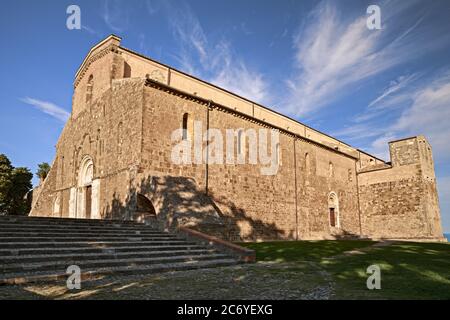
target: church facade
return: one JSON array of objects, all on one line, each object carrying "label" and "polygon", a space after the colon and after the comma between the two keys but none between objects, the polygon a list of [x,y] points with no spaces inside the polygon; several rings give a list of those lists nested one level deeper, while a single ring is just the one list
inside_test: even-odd
[{"label": "church facade", "polygon": [[[336,239],[350,237],[365,237],[430,241],[443,240],[431,147],[424,136],[419,136],[389,142],[391,162],[387,162],[256,103],[153,60],[121,46],[121,38],[112,35],[93,47],[75,75],[72,112],[56,145],[56,156],[48,176],[35,192],[31,215],[76,218],[134,220],[154,224],[163,229],[185,226],[232,241],[269,240]],[[223,143],[245,158],[251,157],[252,140],[248,132],[266,130],[277,133],[278,137],[275,147],[269,143],[268,153],[276,152],[277,170],[275,174],[263,175],[260,170],[268,165],[249,161],[174,163],[173,158],[174,143],[173,134],[180,128],[185,145],[193,148],[198,134],[202,134],[212,128],[226,136],[229,129],[237,132],[236,139]],[[199,142],[207,158],[213,141],[207,139]],[[194,124],[199,124],[202,131],[194,130]]]}]

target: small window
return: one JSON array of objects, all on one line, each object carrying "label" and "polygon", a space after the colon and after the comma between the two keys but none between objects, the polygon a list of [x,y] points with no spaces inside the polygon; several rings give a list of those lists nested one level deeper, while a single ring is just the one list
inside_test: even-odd
[{"label": "small window", "polygon": [[245,154],[245,146],[244,129],[243,131],[242,129],[238,131],[237,143],[238,147],[237,145],[238,154],[242,156],[243,155]]},{"label": "small window", "polygon": [[309,153],[306,153],[305,156],[305,172],[306,174],[310,174],[310,158]]},{"label": "small window", "polygon": [[329,177],[333,177],[334,176],[334,172],[333,163],[331,162],[329,162]]},{"label": "small window", "polygon": [[131,67],[125,60],[124,65],[124,72],[123,77],[126,78],[130,78],[131,76]]},{"label": "small window", "polygon": [[281,165],[281,149],[279,144],[276,145],[276,151],[275,149],[276,155],[276,163],[279,165]]},{"label": "small window", "polygon": [[119,154],[121,154],[122,150],[123,138],[123,126],[121,121],[118,126],[117,133],[117,149]]},{"label": "small window", "polygon": [[86,88],[86,103],[90,103],[92,101],[93,91],[93,83],[94,79],[92,73],[89,77]]},{"label": "small window", "polygon": [[353,177],[352,170],[350,169],[348,169],[348,181],[351,182],[353,181]]},{"label": "small window", "polygon": [[187,113],[186,112],[183,116],[182,124],[183,134],[182,136],[183,140],[191,140],[192,134],[192,120],[189,114]]}]

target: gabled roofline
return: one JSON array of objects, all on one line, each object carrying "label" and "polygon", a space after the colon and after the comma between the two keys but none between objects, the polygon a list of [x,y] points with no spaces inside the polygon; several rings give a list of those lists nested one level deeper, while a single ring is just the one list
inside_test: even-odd
[{"label": "gabled roofline", "polygon": [[94,51],[106,43],[111,40],[115,40],[119,42],[119,46],[122,39],[122,38],[113,34],[112,34],[91,48],[85,57],[78,69],[75,75],[74,82],[75,83],[80,73],[87,61],[91,55],[93,51]]}]

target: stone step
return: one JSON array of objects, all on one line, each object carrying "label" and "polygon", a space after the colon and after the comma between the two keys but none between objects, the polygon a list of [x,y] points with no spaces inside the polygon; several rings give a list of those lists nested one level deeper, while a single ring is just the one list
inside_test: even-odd
[{"label": "stone step", "polygon": [[89,253],[80,253],[46,254],[22,255],[18,255],[2,256],[0,264],[1,265],[32,263],[44,261],[48,262],[51,261],[74,261],[72,260],[80,261],[98,259],[114,259],[137,258],[155,257],[174,256],[179,256],[189,254],[204,255],[218,253],[216,249],[200,248],[199,249],[187,250],[171,250],[149,251],[148,250],[142,251],[134,251],[118,252],[110,249],[103,252]]},{"label": "stone step", "polygon": [[4,231],[6,232],[9,230],[22,230],[26,231],[31,230],[91,230],[95,231],[99,230],[110,231],[139,231],[154,232],[158,233],[162,231],[160,231],[154,228],[145,225],[120,227],[121,226],[93,226],[85,225],[87,226],[73,225],[66,225],[62,224],[60,225],[30,224],[32,225],[24,224],[20,224],[11,223],[7,224],[0,224],[0,232]]},{"label": "stone step", "polygon": [[0,233],[7,232],[31,232],[45,230],[59,232],[63,232],[68,230],[69,227],[72,232],[85,231],[89,231],[120,232],[132,232],[139,231],[137,232],[158,233],[167,233],[148,226],[132,227],[110,227],[94,226],[96,227],[88,226],[74,226],[68,227],[63,225],[59,226],[39,225],[23,225],[11,224],[9,225],[0,225]]},{"label": "stone step", "polygon": [[161,232],[162,233],[150,233],[137,231],[133,232],[105,232],[101,231],[95,232],[84,231],[72,232],[72,230],[67,230],[67,232],[54,232],[46,230],[40,230],[42,231],[24,232],[4,232],[0,231],[0,242],[5,239],[20,238],[28,239],[31,238],[76,238],[80,237],[87,238],[115,237],[113,238],[121,237],[125,237],[133,238],[135,237],[161,239],[165,238],[170,239],[179,239],[179,237],[175,235]]},{"label": "stone step", "polygon": [[213,267],[223,265],[238,264],[239,260],[219,251],[210,245],[188,240],[179,235],[161,231],[156,228],[143,224],[134,222],[48,218],[8,217],[0,217],[0,283],[14,283],[47,279],[67,279],[66,270],[69,265],[78,265],[85,277],[116,274],[130,274],[147,273]]},{"label": "stone step", "polygon": [[63,218],[39,217],[33,217],[11,216],[0,216],[0,222],[13,222],[18,224],[23,223],[31,224],[36,223],[40,223],[44,222],[47,224],[69,224],[84,225],[88,224],[95,225],[102,225],[100,226],[116,224],[118,225],[139,226],[145,225],[145,224],[132,221],[109,220],[87,219]]},{"label": "stone step", "polygon": [[170,256],[137,258],[117,259],[104,259],[82,260],[77,260],[73,259],[69,260],[53,261],[42,261],[34,263],[22,263],[0,264],[0,273],[17,273],[25,271],[49,271],[64,272],[68,266],[73,265],[79,266],[81,270],[86,269],[123,267],[130,266],[146,265],[167,263],[210,260],[230,258],[224,254],[214,253],[216,254],[200,255],[190,254]]},{"label": "stone step", "polygon": [[58,247],[48,247],[30,248],[14,249],[16,248],[8,249],[0,249],[0,257],[5,257],[12,256],[16,257],[20,256],[33,255],[74,254],[72,255],[81,254],[100,254],[113,251],[116,253],[129,252],[141,252],[149,251],[153,252],[162,251],[181,250],[188,251],[209,248],[208,246],[196,244],[194,245],[188,245],[184,244],[177,245],[135,246],[131,246],[113,247],[115,246],[97,248],[93,247],[68,247],[64,248]]},{"label": "stone step", "polygon": [[173,245],[177,244],[192,245],[197,243],[180,240],[156,241],[101,241],[95,240],[97,241],[76,241],[54,242],[49,241],[47,242],[6,242],[0,243],[0,249],[7,249],[34,248],[45,247],[43,246],[64,248],[71,247],[102,247],[115,246],[119,247],[123,246],[127,246],[166,245]]},{"label": "stone step", "polygon": [[32,226],[42,225],[49,226],[62,226],[85,227],[104,227],[127,228],[148,228],[152,226],[140,223],[138,224],[132,224],[110,223],[104,223],[106,224],[85,222],[81,223],[73,222],[61,222],[59,223],[55,221],[23,221],[19,222],[11,221],[6,221],[0,220],[0,226],[5,226],[12,225],[21,226],[25,225]]},{"label": "stone step", "polygon": [[175,242],[184,240],[177,237],[165,235],[163,236],[149,236],[141,235],[125,236],[127,235],[118,236],[111,235],[105,236],[86,236],[82,235],[76,236],[63,236],[44,237],[46,236],[40,237],[41,236],[36,237],[32,236],[28,237],[0,237],[0,249],[4,243],[10,243],[17,242],[17,243],[34,241],[43,243],[44,242],[79,242],[84,241],[88,242],[93,241],[154,241],[173,241]]},{"label": "stone step", "polygon": [[[100,268],[89,270],[82,270],[81,279],[92,279],[110,275],[126,275],[149,274],[172,271],[178,271],[198,269],[202,269],[218,267],[235,265],[239,263],[236,259],[218,259],[218,260],[179,262],[158,264],[139,266],[132,266],[108,268]],[[21,284],[25,283],[55,281],[60,280],[65,282],[69,276],[64,272],[31,272],[25,273],[12,273],[0,275],[0,284]]]}]

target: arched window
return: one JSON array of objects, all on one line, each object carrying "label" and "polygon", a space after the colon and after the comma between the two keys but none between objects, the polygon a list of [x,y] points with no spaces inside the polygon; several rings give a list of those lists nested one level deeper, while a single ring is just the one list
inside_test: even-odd
[{"label": "arched window", "polygon": [[192,136],[192,132],[193,122],[190,115],[187,113],[186,112],[183,116],[182,124],[183,134],[183,140],[191,140]]},{"label": "arched window", "polygon": [[88,80],[86,88],[86,103],[90,103],[92,100],[93,92],[93,88],[94,82],[93,84],[94,78],[93,80],[93,75],[91,74],[88,79]]},{"label": "arched window", "polygon": [[279,143],[278,144],[277,142],[275,151],[276,153],[276,162],[279,166],[281,163],[281,149]]},{"label": "arched window", "polygon": [[117,134],[117,148],[118,154],[121,154],[122,150],[123,138],[123,126],[121,121],[118,125]]},{"label": "arched window", "polygon": [[310,174],[310,158],[309,153],[306,153],[305,156],[305,174]]},{"label": "arched window", "polygon": [[331,162],[329,162],[329,177],[333,177],[334,176],[334,172],[333,163]]},{"label": "arched window", "polygon": [[329,223],[330,227],[340,228],[339,204],[338,198],[335,192],[331,192],[329,195],[328,203],[329,211]]},{"label": "arched window", "polygon": [[125,60],[124,62],[124,72],[123,77],[126,78],[130,78],[131,76],[131,67]]},{"label": "arched window", "polygon": [[245,155],[245,143],[244,130],[240,129],[238,132],[237,139],[237,149],[238,155],[243,156]]},{"label": "arched window", "polygon": [[101,146],[101,131],[99,128],[97,131],[97,136],[96,140],[97,146],[97,153],[100,157],[102,153]]}]

